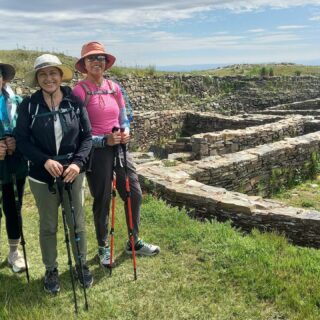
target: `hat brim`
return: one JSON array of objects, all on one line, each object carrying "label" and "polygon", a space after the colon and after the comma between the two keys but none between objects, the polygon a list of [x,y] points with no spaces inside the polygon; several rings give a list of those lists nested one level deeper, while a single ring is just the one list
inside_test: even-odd
[{"label": "hat brim", "polygon": [[0,68],[2,71],[2,76],[3,80],[7,81],[11,81],[14,77],[16,72],[14,67],[12,65],[3,63],[0,63]]},{"label": "hat brim", "polygon": [[84,60],[87,56],[94,55],[101,55],[105,56],[108,62],[107,62],[105,66],[105,70],[109,69],[114,63],[115,63],[116,59],[113,55],[105,53],[101,53],[101,51],[91,51],[89,52],[78,60],[75,65],[76,70],[82,73],[86,74],[87,72],[86,68],[85,67]]},{"label": "hat brim", "polygon": [[39,86],[36,78],[36,74],[39,70],[44,69],[50,67],[54,67],[62,71],[62,81],[69,81],[73,79],[73,73],[72,69],[68,66],[63,64],[60,65],[52,65],[48,66],[48,65],[41,68],[36,69],[31,71],[26,74],[24,79],[25,81],[25,85],[29,87],[35,87]]}]

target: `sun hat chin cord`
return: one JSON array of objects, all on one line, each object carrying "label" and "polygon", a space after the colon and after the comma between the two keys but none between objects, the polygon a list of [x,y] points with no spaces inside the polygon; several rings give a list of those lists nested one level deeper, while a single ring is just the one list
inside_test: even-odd
[{"label": "sun hat chin cord", "polygon": [[[58,106],[55,106],[54,103],[53,95],[60,89],[60,87],[58,88],[53,92],[49,92],[44,89],[42,89],[44,92],[50,96],[51,106],[50,106],[52,110],[52,111],[56,111],[56,110]],[[54,119],[56,122],[57,118],[56,114],[54,114],[54,115]]]}]

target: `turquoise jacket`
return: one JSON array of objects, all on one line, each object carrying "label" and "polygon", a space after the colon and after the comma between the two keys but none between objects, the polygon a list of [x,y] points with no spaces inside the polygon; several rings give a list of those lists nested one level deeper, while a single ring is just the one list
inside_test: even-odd
[{"label": "turquoise jacket", "polygon": [[[0,161],[0,179],[3,184],[12,183],[12,175],[15,174],[17,179],[21,179],[25,178],[28,174],[28,167],[27,162],[18,150],[16,150],[13,155],[6,155],[5,159]],[[6,86],[2,94],[5,94],[5,99],[7,107],[10,105],[10,122],[10,126],[12,130],[11,134],[14,136],[15,129],[17,116],[17,110],[22,98],[14,94],[10,87]],[[4,138],[6,133],[2,120],[0,122],[0,139]]]}]

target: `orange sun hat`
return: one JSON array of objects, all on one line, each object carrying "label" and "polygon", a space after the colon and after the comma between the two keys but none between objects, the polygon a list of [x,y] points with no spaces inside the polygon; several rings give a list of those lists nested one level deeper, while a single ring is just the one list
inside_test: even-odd
[{"label": "orange sun hat", "polygon": [[81,58],[76,62],[75,66],[76,70],[77,70],[82,73],[87,73],[87,71],[84,64],[84,58],[91,55],[104,55],[106,58],[105,70],[109,69],[114,63],[116,59],[113,55],[107,53],[103,45],[99,42],[88,42],[82,46],[81,54]]}]

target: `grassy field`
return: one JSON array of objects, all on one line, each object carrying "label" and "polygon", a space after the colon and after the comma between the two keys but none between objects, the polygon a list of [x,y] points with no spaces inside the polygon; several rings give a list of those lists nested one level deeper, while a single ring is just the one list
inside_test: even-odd
[{"label": "grassy field", "polygon": [[59,257],[58,261],[61,281],[61,292],[56,296],[51,296],[43,291],[43,269],[38,241],[38,218],[31,193],[27,191],[23,210],[25,235],[30,269],[31,281],[28,285],[24,274],[14,275],[6,264],[7,247],[5,243],[6,234],[3,225],[1,230],[0,295],[0,319],[60,319],[198,319],[239,320],[262,319],[268,320],[293,319],[319,319],[320,297],[320,253],[316,249],[298,247],[288,244],[284,237],[273,234],[264,234],[254,231],[248,235],[243,234],[226,223],[207,222],[203,223],[190,219],[185,212],[168,206],[163,202],[147,196],[143,199],[141,234],[145,240],[159,244],[162,250],[159,256],[148,258],[138,258],[137,263],[138,281],[133,281],[132,261],[123,251],[126,238],[124,215],[120,201],[117,197],[116,248],[116,266],[111,277],[108,271],[99,267],[95,259],[96,249],[92,217],[90,212],[91,200],[87,196],[86,203],[88,242],[88,262],[93,273],[95,281],[93,287],[88,290],[89,311],[83,310],[83,292],[77,287],[79,314],[75,317],[72,291],[67,263],[66,251],[61,220],[58,232]]},{"label": "grassy field", "polygon": [[315,180],[307,181],[298,185],[298,186],[289,190],[285,190],[274,196],[283,202],[287,203],[288,205],[306,208],[314,209],[320,212],[320,174]]},{"label": "grassy field", "polygon": [[[237,75],[244,76],[261,76],[262,72],[266,72],[266,75],[279,76],[307,76],[305,75],[320,76],[320,66],[312,66],[293,64],[285,63],[283,64],[251,64],[235,65],[228,67],[221,68],[217,69],[207,70],[202,73],[217,76],[233,76]],[[261,69],[264,68],[264,71]]]}]

